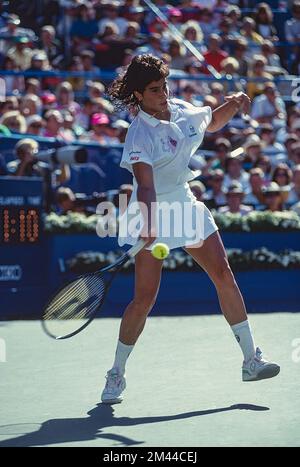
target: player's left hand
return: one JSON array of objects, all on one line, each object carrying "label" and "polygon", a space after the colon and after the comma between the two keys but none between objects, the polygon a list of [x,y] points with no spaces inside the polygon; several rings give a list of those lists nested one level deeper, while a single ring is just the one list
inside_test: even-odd
[{"label": "player's left hand", "polygon": [[231,95],[227,96],[224,98],[226,102],[234,101],[239,107],[239,111],[245,114],[249,114],[251,103],[251,101],[248,95],[242,92],[238,92]]}]

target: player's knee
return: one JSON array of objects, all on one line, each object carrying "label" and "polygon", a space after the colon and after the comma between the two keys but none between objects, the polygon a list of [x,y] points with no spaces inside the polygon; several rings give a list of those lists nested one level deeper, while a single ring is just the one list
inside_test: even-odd
[{"label": "player's knee", "polygon": [[220,286],[218,285],[225,286],[230,286],[234,284],[235,282],[234,276],[229,264],[227,260],[223,262],[218,266],[212,275],[212,279],[215,284],[215,285]]},{"label": "player's knee", "polygon": [[144,295],[140,297],[135,297],[133,301],[134,303],[135,308],[137,312],[143,314],[147,314],[150,312],[154,305],[156,300],[156,292],[151,292],[151,291],[147,293],[142,294]]}]

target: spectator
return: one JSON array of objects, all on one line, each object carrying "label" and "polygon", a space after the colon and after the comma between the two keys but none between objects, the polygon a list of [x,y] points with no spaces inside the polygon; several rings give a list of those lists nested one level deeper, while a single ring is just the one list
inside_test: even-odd
[{"label": "spectator", "polygon": [[248,61],[245,55],[248,47],[248,43],[246,39],[244,37],[240,37],[235,40],[233,45],[234,49],[234,55],[239,64],[239,74],[242,76],[247,76],[248,72]]},{"label": "spectator", "polygon": [[275,168],[273,172],[273,174],[272,181],[276,182],[281,188],[286,187],[290,187],[290,186],[292,179],[292,172],[290,168],[285,164],[283,163],[279,163]]},{"label": "spectator", "polygon": [[[67,80],[67,81],[71,86],[74,92],[75,91],[83,91],[85,87],[85,80],[83,77],[77,76],[70,76]],[[84,70],[82,61],[80,57],[79,56],[75,56],[73,57],[72,57],[67,68],[69,72],[83,72]]]},{"label": "spectator", "polygon": [[119,32],[120,36],[124,36],[126,32],[128,25],[128,21],[124,18],[120,16],[119,15],[119,3],[115,1],[111,1],[105,5],[103,15],[105,16],[99,21],[98,26],[98,30],[100,34],[103,34],[107,25],[107,24],[114,23],[117,25]]},{"label": "spectator", "polygon": [[[223,51],[221,47],[222,42],[220,36],[216,34],[211,34],[209,38],[208,47],[208,51],[203,54],[206,63],[212,66],[219,72],[221,71],[221,63],[224,59],[228,57],[228,53]],[[203,71],[207,73],[207,70]]]},{"label": "spectator", "polygon": [[254,55],[258,53],[259,53],[260,47],[264,40],[262,36],[255,31],[256,25],[254,20],[250,17],[244,17],[242,22],[241,35],[243,37],[247,40],[248,44],[248,48],[247,53],[246,55],[249,60],[252,60]]},{"label": "spectator", "polygon": [[184,70],[185,65],[186,61],[186,56],[184,47],[182,46],[178,40],[174,39],[170,42],[168,52],[171,58],[170,67],[173,69]]},{"label": "spectator", "polygon": [[59,213],[63,215],[67,214],[69,212],[83,212],[83,209],[76,206],[76,197],[74,193],[70,188],[66,187],[59,187],[56,192],[55,198]]},{"label": "spectator", "polygon": [[295,0],[293,3],[292,8],[292,19],[287,20],[285,23],[285,34],[286,40],[292,44],[294,44],[300,42],[300,2],[299,0]]},{"label": "spectator", "polygon": [[245,204],[250,205],[255,209],[260,210],[264,202],[264,196],[263,189],[265,185],[264,180],[264,175],[263,171],[259,168],[254,168],[249,171],[249,180],[250,190],[246,194],[244,200]]},{"label": "spectator", "polygon": [[42,136],[42,130],[44,126],[44,122],[41,116],[37,115],[33,115],[27,118],[27,128],[26,133],[31,135],[38,136]]},{"label": "spectator", "polygon": [[22,37],[15,37],[13,43],[14,41],[14,45],[7,51],[7,57],[13,59],[17,67],[21,70],[27,70],[30,66],[33,54],[32,48],[28,47],[30,42],[28,38],[24,36]]},{"label": "spectator", "polygon": [[213,17],[212,11],[211,11],[207,8],[203,8],[201,14],[200,19],[198,23],[203,33],[204,39],[204,41],[206,44],[209,38],[213,33],[215,29],[215,27],[212,21]]},{"label": "spectator", "polygon": [[6,26],[0,29],[0,37],[6,38],[0,41],[0,52],[5,55],[10,48],[14,46],[16,38],[19,37],[25,37],[28,39],[27,43],[31,43],[35,40],[36,36],[32,30],[19,27],[20,23],[20,18],[14,14],[9,14],[6,19]]},{"label": "spectator", "polygon": [[256,8],[254,19],[256,26],[256,31],[259,35],[265,39],[269,39],[272,41],[278,40],[278,34],[276,29],[274,23],[273,13],[270,7],[267,3],[259,3]]},{"label": "spectator", "polygon": [[281,195],[281,190],[277,183],[275,182],[271,182],[268,186],[263,189],[264,196],[264,200],[265,208],[262,210],[268,210],[273,212],[282,211],[283,209],[283,203]]},{"label": "spectator", "polygon": [[103,113],[97,113],[92,116],[91,121],[92,130],[87,134],[82,136],[81,140],[90,141],[94,141],[101,145],[107,145],[115,143],[119,143],[118,142],[117,138],[113,138],[109,136],[109,132],[108,130],[110,121],[107,115]]},{"label": "spectator", "polygon": [[19,140],[15,147],[15,151],[17,159],[8,163],[7,166],[8,171],[11,175],[18,176],[43,176],[44,164],[38,161],[36,157],[39,150],[39,146],[38,142],[34,140],[29,138]]},{"label": "spectator", "polygon": [[256,120],[260,123],[274,123],[274,120],[281,120],[284,122],[286,118],[286,112],[284,103],[277,90],[275,84],[271,82],[264,83],[264,90],[262,94],[254,99],[251,112],[251,117]]},{"label": "spectator", "polygon": [[271,162],[273,166],[274,166],[281,162],[285,162],[287,158],[286,150],[284,146],[276,140],[276,134],[273,127],[270,123],[265,123],[260,126],[260,136],[261,140],[264,144],[263,152],[270,157]]},{"label": "spectator", "polygon": [[44,118],[46,123],[43,132],[43,136],[46,137],[58,138],[67,142],[70,142],[74,139],[70,133],[65,131],[63,127],[64,121],[63,117],[60,111],[56,110],[50,110],[46,112]]},{"label": "spectator", "polygon": [[275,53],[275,48],[273,43],[269,40],[264,40],[264,41],[261,46],[261,53],[265,58],[267,61],[265,68],[267,72],[274,73],[278,75],[281,74],[286,74],[287,72],[286,70],[282,68],[279,55]]},{"label": "spectator", "polygon": [[259,157],[255,163],[254,166],[254,168],[259,168],[263,171],[264,175],[264,181],[266,182],[270,180],[271,179],[271,175],[272,167],[268,156],[262,155],[264,156]]},{"label": "spectator", "polygon": [[296,166],[296,165],[300,164],[300,141],[297,141],[291,145],[290,154],[289,156],[291,161],[292,161],[292,166]]},{"label": "spectator", "polygon": [[300,200],[300,163],[293,168],[292,177],[292,181],[291,190],[287,201],[288,205],[294,204],[299,202]]},{"label": "spectator", "polygon": [[37,114],[40,115],[42,111],[42,103],[39,97],[34,94],[27,94],[21,98],[20,103],[20,110],[21,114],[25,117],[26,121],[29,117]]},{"label": "spectator", "polygon": [[226,191],[226,199],[227,205],[219,208],[218,211],[221,213],[229,213],[238,214],[244,216],[250,213],[253,209],[252,207],[242,204],[245,194],[241,184],[238,182],[233,182]]},{"label": "spectator", "polygon": [[95,73],[99,72],[99,68],[95,66],[94,67],[95,54],[93,51],[89,50],[83,50],[80,54],[81,61],[83,66],[83,71],[87,72],[88,73]]},{"label": "spectator", "polygon": [[28,94],[33,94],[39,96],[41,92],[41,84],[39,80],[34,78],[30,78],[25,80],[25,93]]},{"label": "spectator", "polygon": [[92,40],[98,33],[98,25],[97,21],[95,17],[95,11],[90,1],[80,4],[77,8],[77,13],[78,15],[71,27],[70,34],[72,41],[72,45],[73,53],[77,54],[88,47]]},{"label": "spectator", "polygon": [[227,188],[235,181],[239,182],[246,193],[249,189],[249,174],[243,170],[242,161],[240,157],[227,156],[225,163],[225,170],[224,187]]},{"label": "spectator", "polygon": [[249,78],[254,78],[256,79],[260,77],[261,81],[251,81],[251,79],[248,81],[247,90],[248,95],[252,99],[261,94],[262,94],[265,88],[265,81],[267,80],[269,81],[273,79],[272,75],[266,71],[267,59],[262,55],[255,55],[253,58],[252,67],[248,74]]},{"label": "spectator", "polygon": [[201,52],[203,52],[204,43],[203,42],[203,33],[200,26],[197,21],[192,20],[190,20],[181,25],[181,32],[185,38],[185,39],[189,41]]},{"label": "spectator", "polygon": [[130,126],[129,123],[121,119],[119,119],[113,123],[112,126],[113,131],[114,129],[113,136],[113,137],[118,139],[119,143],[123,143],[122,144],[125,142],[125,138],[129,127]]},{"label": "spectator", "polygon": [[210,177],[208,181],[210,188],[204,193],[203,197],[203,201],[209,209],[216,209],[221,206],[226,204],[226,199],[225,194],[223,189],[224,175],[223,171],[219,169],[215,169],[217,170],[212,171]]},{"label": "spectator", "polygon": [[57,101],[56,106],[57,110],[68,110],[75,113],[75,114],[79,113],[80,109],[80,105],[74,100],[74,94],[72,86],[69,82],[65,81],[65,82],[59,84],[57,88],[56,89]]},{"label": "spectator", "polygon": [[203,197],[206,191],[206,187],[205,186],[201,181],[197,180],[192,180],[194,181],[189,182],[189,186],[191,190],[197,201],[199,201],[203,202]]},{"label": "spectator", "polygon": [[59,58],[63,59],[62,53],[62,49],[60,41],[56,37],[55,28],[51,25],[47,25],[42,27],[41,31],[41,35],[40,39],[39,48],[45,52],[50,63],[57,62]]},{"label": "spectator", "polygon": [[244,151],[244,161],[243,165],[245,170],[249,170],[255,166],[258,160],[262,157],[263,153],[263,143],[259,137],[255,134],[253,134],[248,137],[245,142],[243,147]]},{"label": "spectator", "polygon": [[0,120],[0,124],[6,126],[11,132],[16,133],[25,133],[26,131],[26,121],[24,117],[20,112],[16,110],[17,111],[10,111],[3,114]]},{"label": "spectator", "polygon": [[[6,90],[6,95],[10,95],[12,94],[17,90],[20,92],[22,92],[24,88],[24,78],[21,76],[9,75],[7,75],[2,77],[3,80],[4,78]],[[8,56],[4,57],[4,60],[2,66],[3,70],[8,71],[18,71],[18,67],[14,58],[12,54],[11,56]]]}]

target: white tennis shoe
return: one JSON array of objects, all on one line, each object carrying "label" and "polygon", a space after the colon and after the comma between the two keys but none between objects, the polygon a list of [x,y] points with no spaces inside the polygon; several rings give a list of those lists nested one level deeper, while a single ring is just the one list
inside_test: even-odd
[{"label": "white tennis shoe", "polygon": [[117,368],[113,368],[109,370],[106,376],[106,384],[101,396],[101,401],[108,404],[121,403],[123,399],[122,394],[126,387],[126,380],[124,375],[119,374]]},{"label": "white tennis shoe", "polygon": [[245,382],[252,381],[256,381],[270,378],[274,377],[278,375],[280,371],[280,366],[275,363],[267,361],[268,360],[263,359],[261,350],[257,347],[256,354],[247,362],[243,362],[242,371],[242,380]]}]

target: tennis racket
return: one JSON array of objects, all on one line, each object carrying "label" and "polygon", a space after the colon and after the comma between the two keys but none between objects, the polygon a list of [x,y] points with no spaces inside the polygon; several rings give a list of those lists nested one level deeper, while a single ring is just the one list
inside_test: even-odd
[{"label": "tennis racket", "polygon": [[144,240],[139,240],[136,244],[125,253],[114,263],[96,272],[82,275],[61,288],[49,302],[44,310],[42,318],[42,327],[47,335],[57,340],[69,338],[77,334],[85,328],[95,317],[104,302],[105,298],[113,280],[116,275],[121,269],[125,263],[139,253],[145,245]]}]

